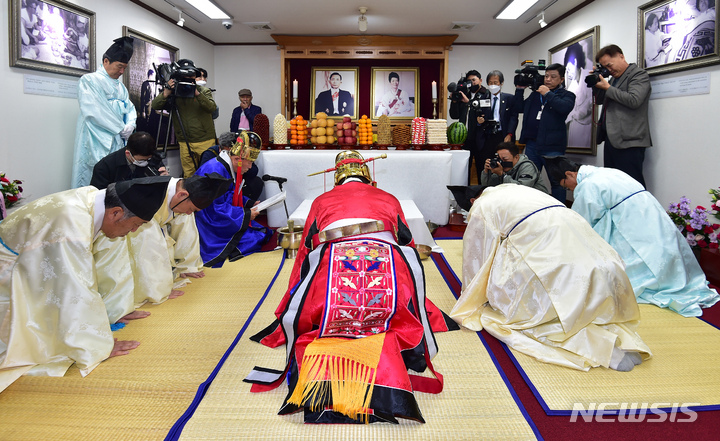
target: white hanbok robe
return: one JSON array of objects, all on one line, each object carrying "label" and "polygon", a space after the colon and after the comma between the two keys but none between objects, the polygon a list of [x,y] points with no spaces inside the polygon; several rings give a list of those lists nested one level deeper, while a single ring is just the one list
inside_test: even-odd
[{"label": "white hanbok robe", "polygon": [[450,315],[457,322],[472,330],[485,330],[514,349],[546,362],[581,370],[599,366],[609,367],[613,347],[639,352],[648,359],[650,350],[635,331],[640,315],[631,286],[618,255],[580,216],[560,204],[549,195],[528,187],[510,183],[486,189],[473,205],[468,217],[468,224],[463,240],[463,292]]},{"label": "white hanbok robe", "polygon": [[86,375],[111,354],[114,343],[104,303],[99,293],[93,250],[93,239],[102,221],[102,213],[95,213],[96,201],[99,191],[93,187],[85,187],[45,196],[21,207],[0,223],[0,392],[23,374],[62,376],[71,364],[76,363],[82,375]]},{"label": "white hanbok robe", "polygon": [[125,143],[119,134],[127,124],[136,125],[137,114],[134,105],[130,100],[128,91],[122,82],[109,76],[102,66],[96,72],[83,75],[80,79],[78,85],[78,96],[80,111],[76,128],[76,135],[71,187],[76,188],[89,185],[92,175],[94,165],[105,156],[124,147]]},{"label": "white hanbok robe", "polygon": [[626,271],[632,284],[638,303],[647,303],[670,309],[684,316],[702,316],[702,308],[712,306],[720,299],[716,291],[709,288],[706,278],[687,242],[658,201],[635,180],[623,172],[615,169],[582,165],[579,170],[572,209],[588,221],[592,228],[616,250],[626,264]]}]

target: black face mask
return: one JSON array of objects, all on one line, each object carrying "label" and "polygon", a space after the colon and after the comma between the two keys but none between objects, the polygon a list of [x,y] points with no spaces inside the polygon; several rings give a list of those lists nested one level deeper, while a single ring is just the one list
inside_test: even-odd
[{"label": "black face mask", "polygon": [[511,168],[514,166],[513,162],[509,161],[501,161],[500,163],[501,167],[506,168]]},{"label": "black face mask", "polygon": [[476,84],[474,85],[472,85],[469,90],[474,93],[476,92],[480,89],[480,85]]}]

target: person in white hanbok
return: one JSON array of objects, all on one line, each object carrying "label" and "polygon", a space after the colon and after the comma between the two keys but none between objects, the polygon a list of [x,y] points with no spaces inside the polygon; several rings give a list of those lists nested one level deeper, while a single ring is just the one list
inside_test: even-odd
[{"label": "person in white hanbok", "polygon": [[572,209],[588,221],[592,228],[616,250],[623,259],[638,302],[651,304],[670,309],[684,316],[701,316],[703,308],[711,306],[720,300],[717,292],[709,288],[705,275],[686,240],[660,204],[639,182],[620,170],[583,165],[579,166],[563,157],[548,159],[548,172],[553,174],[567,188],[573,191],[574,200]]},{"label": "person in white hanbok", "polygon": [[95,72],[83,75],[78,82],[78,98],[80,109],[77,123],[71,187],[76,188],[89,185],[95,164],[107,155],[124,147],[127,139],[135,130],[137,116],[135,108],[129,97],[128,91],[119,78],[124,72],[133,53],[133,38],[123,37],[116,40],[103,56],[102,67]]},{"label": "person in white hanbok", "polygon": [[474,202],[468,216],[468,224],[463,240],[463,291],[450,316],[463,326],[476,331],[483,329],[512,348],[542,361],[580,370],[601,366],[626,372],[651,356],[650,350],[635,331],[640,317],[639,309],[620,257],[582,218],[549,195],[529,187],[512,184],[503,185],[486,188]]},{"label": "person in white hanbok", "polygon": [[23,374],[62,376],[74,362],[85,377],[102,361],[112,356],[124,355],[139,345],[137,341],[114,341],[103,299],[98,290],[103,281],[97,276],[97,264],[93,251],[93,241],[101,232],[109,238],[119,238],[138,228],[152,218],[164,199],[169,177],[151,177],[111,184],[105,191],[89,186],[45,196],[21,207],[0,223],[0,392]]}]

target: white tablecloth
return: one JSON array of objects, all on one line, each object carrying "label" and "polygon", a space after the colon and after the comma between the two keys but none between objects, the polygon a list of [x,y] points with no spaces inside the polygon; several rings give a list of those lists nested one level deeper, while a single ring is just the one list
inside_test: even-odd
[{"label": "white tablecloth", "polygon": [[[395,151],[364,150],[360,152],[366,159],[386,153],[388,158],[374,161],[368,164],[370,171],[374,176],[379,188],[389,192],[399,199],[414,201],[424,218],[440,225],[447,225],[451,193],[447,190],[446,185],[467,185],[467,167],[469,152],[461,150],[449,151]],[[334,187],[333,172],[309,177],[308,174],[334,167],[334,158],[341,150],[263,150],[256,162],[260,171],[259,176],[266,174],[289,179],[282,187],[287,193],[286,203],[289,214],[294,212],[304,200],[311,200]],[[286,225],[287,217],[282,204],[277,204],[267,210],[269,226],[275,228]],[[280,192],[276,182],[267,181],[261,200],[274,195]]]}]

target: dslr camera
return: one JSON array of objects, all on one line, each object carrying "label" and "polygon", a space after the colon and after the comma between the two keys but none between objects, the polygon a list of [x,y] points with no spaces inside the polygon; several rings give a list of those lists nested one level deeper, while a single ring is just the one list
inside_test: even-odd
[{"label": "dslr camera", "polygon": [[500,124],[499,121],[495,120],[486,120],[483,125],[484,127],[485,134],[492,135],[496,135],[499,131]]},{"label": "dslr camera", "polygon": [[593,70],[593,72],[588,74],[585,78],[585,81],[588,88],[594,87],[600,80],[599,76],[602,75],[602,77],[606,79],[610,77],[611,75],[608,69],[602,66],[601,64],[597,63]]},{"label": "dslr camera", "polygon": [[[447,86],[447,90],[451,93],[451,101],[462,101],[462,97],[460,92],[464,93],[469,99],[471,96],[470,88],[472,87],[472,82],[464,77],[462,77],[457,83],[453,82]],[[472,99],[470,105],[473,106],[472,101],[477,101]],[[479,101],[477,105],[479,108]]]},{"label": "dslr camera", "polygon": [[492,168],[496,168],[499,166],[505,168],[512,168],[513,166],[513,162],[509,161],[503,161],[496,152],[494,156],[494,157],[490,159],[490,167]]},{"label": "dslr camera", "polygon": [[540,73],[540,70],[544,72],[546,67],[545,60],[539,59],[537,65],[533,64],[533,60],[526,60],[521,63],[521,69],[516,69],[515,72],[514,82],[515,86],[528,87],[535,91],[542,85],[544,84],[544,73]]},{"label": "dslr camera", "polygon": [[172,89],[175,96],[183,98],[193,98],[195,95],[196,85],[193,77],[197,76],[197,69],[190,67],[182,67],[176,62],[171,63],[165,63],[158,66],[154,65],[156,73],[156,82],[166,89],[169,80],[176,80]]}]

